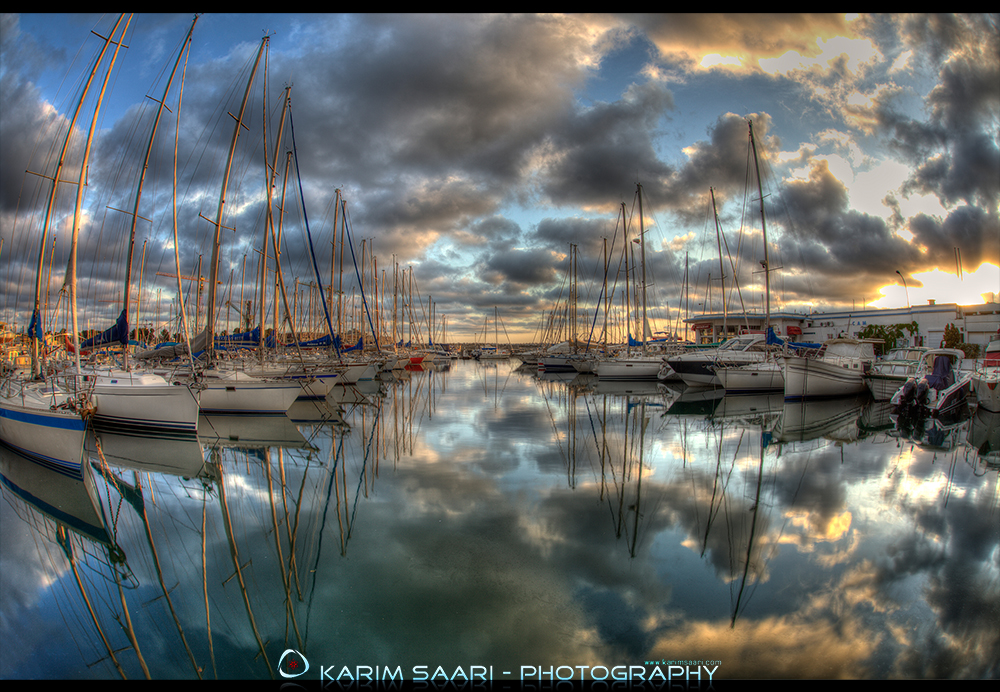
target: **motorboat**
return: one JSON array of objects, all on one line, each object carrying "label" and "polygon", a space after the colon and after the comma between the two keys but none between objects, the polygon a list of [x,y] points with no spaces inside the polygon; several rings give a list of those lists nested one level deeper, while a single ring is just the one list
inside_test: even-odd
[{"label": "motorboat", "polygon": [[920,358],[916,371],[893,396],[891,400],[894,412],[900,418],[916,420],[925,420],[929,418],[940,418],[960,411],[963,406],[967,408],[968,398],[971,391],[972,372],[960,370],[958,367],[965,354],[959,349],[939,348],[927,350]]},{"label": "motorboat", "polygon": [[928,349],[921,347],[904,348],[894,349],[874,363],[869,371],[863,378],[875,401],[890,401],[898,389],[910,378],[915,374],[920,358]]},{"label": "motorboat", "polygon": [[867,392],[867,386],[863,378],[875,361],[874,341],[865,339],[838,338],[825,341],[816,356],[784,356],[785,400],[818,397],[838,397]]},{"label": "motorboat", "polygon": [[623,356],[596,361],[593,371],[601,380],[658,380],[664,365],[663,359],[659,356],[623,355]]},{"label": "motorboat", "polygon": [[690,352],[667,357],[666,362],[672,369],[674,373],[690,387],[705,387],[722,386],[721,381],[716,374],[716,369],[721,364],[728,366],[735,366],[764,361],[769,353],[765,334],[752,333],[740,335],[729,339],[717,348]]},{"label": "motorboat", "polygon": [[775,359],[768,360],[731,367],[716,367],[716,375],[728,394],[779,392],[784,390],[784,368],[783,363]]}]

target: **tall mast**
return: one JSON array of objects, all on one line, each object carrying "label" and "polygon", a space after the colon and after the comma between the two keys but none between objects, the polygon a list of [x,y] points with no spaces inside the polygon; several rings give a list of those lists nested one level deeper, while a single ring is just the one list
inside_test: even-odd
[{"label": "tall mast", "polygon": [[717,242],[719,254],[721,290],[723,311],[723,330],[722,339],[727,338],[727,317],[728,313],[727,308],[727,301],[725,291],[725,273],[722,252],[719,221],[716,206],[716,202],[714,194],[714,189],[710,188],[713,210],[713,214],[715,222],[717,234]]},{"label": "tall mast", "polygon": [[603,329],[604,337],[604,355],[606,356],[608,352],[608,311],[610,302],[607,287],[608,262],[607,237],[602,238],[603,244],[604,266],[604,325]]},{"label": "tall mast", "polygon": [[[199,18],[196,14],[186,37],[180,48],[176,61],[165,86],[162,98],[158,102],[157,110],[151,129],[144,159],[140,174],[132,215],[126,263],[126,269],[123,304],[123,311],[126,321],[126,333],[123,338],[127,341],[128,337],[128,321],[130,302],[130,293],[131,275],[139,208],[145,176],[151,156],[154,140],[158,127],[172,83],[187,47],[191,42],[193,31]],[[127,370],[128,360],[128,348],[124,348],[123,353],[123,362]],[[138,331],[139,317],[138,302],[137,300],[135,325]]]},{"label": "tall mast", "polygon": [[265,48],[268,44],[269,37],[264,36],[250,75],[239,113],[235,118],[234,130],[222,184],[215,225],[212,258],[210,268],[208,304],[206,314],[207,323],[206,328],[206,351],[210,365],[214,360],[214,326],[216,307],[216,293],[215,289],[218,278],[218,274],[222,223],[225,205],[225,200],[237,142],[243,123],[244,116],[255,74]]},{"label": "tall mast", "polygon": [[571,252],[570,261],[570,321],[569,336],[573,353],[578,353],[577,328],[577,300],[578,300],[576,267],[577,245],[570,243]]},{"label": "tall mast", "polygon": [[639,236],[640,240],[641,275],[642,287],[642,321],[641,325],[642,337],[642,354],[646,355],[647,346],[646,341],[647,311],[646,278],[645,248],[642,197],[642,191],[641,184],[637,184],[640,224]]},{"label": "tall mast", "polygon": [[[77,303],[77,272],[76,265],[78,240],[79,236],[83,201],[83,189],[85,185],[91,147],[101,105],[121,43],[131,19],[131,14],[129,20],[125,22],[121,36],[115,46],[95,108],[94,113],[85,147],[77,189],[77,194],[72,231],[71,249],[67,274],[71,304],[71,313],[75,362],[78,374],[80,369],[80,352]],[[114,34],[122,20],[120,16],[107,42],[113,42]],[[125,337],[127,343],[128,337],[126,332]]]},{"label": "tall mast", "polygon": [[[333,313],[333,298],[334,294],[338,294],[338,307],[339,305],[339,292],[335,289],[337,246],[337,232],[339,220],[340,204],[340,191],[339,187],[336,191],[332,239],[331,263],[330,268],[330,288],[329,311]],[[341,332],[338,312],[338,317],[337,334],[334,336],[339,336]]]},{"label": "tall mast", "polygon": [[[259,319],[261,343],[259,349],[261,364],[265,359],[265,349],[263,348],[266,316],[265,299],[267,284],[267,266],[269,233],[266,228],[264,235],[261,259],[260,284],[260,314]],[[271,164],[266,168],[269,168],[267,184],[267,197],[268,209],[272,209],[272,192],[276,175],[276,170],[282,139],[283,127],[290,99],[290,93],[291,85],[286,87],[276,140]],[[266,217],[266,225],[273,230],[273,214],[270,210]],[[278,307],[276,303],[274,307],[276,314]],[[274,337],[277,339],[277,332]]]},{"label": "tall mast", "polygon": [[764,260],[763,260],[765,280],[765,317],[764,330],[766,336],[770,323],[770,305],[769,274],[770,272],[768,254],[768,249],[762,187],[757,152],[752,125],[752,121],[748,121],[750,141],[754,157],[754,162],[760,200],[760,210],[762,225],[764,252]]},{"label": "tall mast", "polygon": [[76,107],[70,120],[52,179],[53,183],[47,204],[41,235],[39,255],[36,273],[36,279],[34,309],[28,333],[32,338],[31,368],[33,378],[37,378],[42,370],[40,361],[43,356],[39,341],[44,341],[44,331],[41,313],[41,286],[44,269],[45,252],[49,228],[54,209],[57,190],[72,134],[84,101],[114,34],[125,15],[120,15],[111,35],[105,40],[105,44],[94,63],[91,73],[82,91]]},{"label": "tall mast", "polygon": [[[179,249],[177,215],[177,154],[179,139],[181,105],[183,100],[183,90],[184,80],[182,75],[180,95],[178,96],[177,113],[175,120],[175,135],[172,162],[172,224],[175,261],[180,320],[185,344],[193,375],[195,371],[193,355],[191,351],[190,332],[187,322],[187,314],[184,302]],[[199,275],[196,288],[196,296],[200,296],[200,256],[199,258]],[[190,42],[186,52],[190,53]],[[200,306],[195,306],[197,311]]]}]

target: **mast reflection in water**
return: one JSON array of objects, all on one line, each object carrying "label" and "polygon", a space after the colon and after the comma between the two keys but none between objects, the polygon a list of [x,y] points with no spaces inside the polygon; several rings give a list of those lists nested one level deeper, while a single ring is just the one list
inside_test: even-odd
[{"label": "mast reflection in water", "polygon": [[866,398],[785,403],[781,395],[731,397],[643,382],[605,384],[589,375],[544,375],[516,369],[517,363],[460,361],[447,366],[398,371],[364,390],[340,387],[323,402],[299,402],[285,417],[215,417],[199,421],[199,437],[141,438],[97,430],[88,438],[84,479],[65,478],[3,448],[2,550],[0,557],[4,678],[281,678],[277,666],[289,648],[309,659],[309,678],[328,667],[387,666],[411,678],[415,667],[446,672],[491,666],[495,678],[518,677],[522,667],[637,666],[672,660],[719,662],[713,678],[980,678],[1000,675],[1000,521],[998,487],[1000,416],[980,410],[922,436],[897,432],[889,409]]}]

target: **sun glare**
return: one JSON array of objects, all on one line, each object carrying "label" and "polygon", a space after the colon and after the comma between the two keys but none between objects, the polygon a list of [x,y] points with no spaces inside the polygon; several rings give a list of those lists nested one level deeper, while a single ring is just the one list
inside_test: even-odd
[{"label": "sun glare", "polygon": [[989,263],[985,263],[973,272],[964,272],[962,277],[936,268],[931,271],[916,273],[906,277],[906,285],[899,281],[898,274],[895,282],[879,288],[882,297],[868,303],[866,307],[879,308],[895,308],[910,305],[926,305],[932,300],[937,303],[955,303],[961,305],[974,305],[986,302],[994,302],[1000,299],[1000,267]]}]

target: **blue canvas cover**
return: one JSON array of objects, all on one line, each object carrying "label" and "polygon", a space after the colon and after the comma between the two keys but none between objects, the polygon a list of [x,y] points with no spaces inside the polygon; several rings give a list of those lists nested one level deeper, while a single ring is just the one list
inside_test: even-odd
[{"label": "blue canvas cover", "polygon": [[954,383],[954,376],[950,357],[946,355],[938,355],[935,359],[932,373],[926,376],[926,380],[929,386],[939,391],[944,389]]}]

